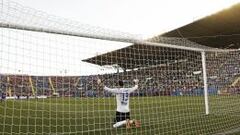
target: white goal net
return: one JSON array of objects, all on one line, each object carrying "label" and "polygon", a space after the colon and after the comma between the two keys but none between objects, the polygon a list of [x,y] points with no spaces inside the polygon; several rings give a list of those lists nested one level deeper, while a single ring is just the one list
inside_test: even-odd
[{"label": "white goal net", "polygon": [[17,3],[1,0],[0,5],[0,109],[0,134],[69,134],[97,134],[139,134],[143,135],[156,134],[211,134],[239,132],[240,118],[239,112],[240,98],[240,55],[238,50],[227,50],[215,49],[195,43],[183,38],[167,38],[161,37],[144,40],[141,36],[82,24],[77,22],[50,15],[40,11],[22,6]]}]

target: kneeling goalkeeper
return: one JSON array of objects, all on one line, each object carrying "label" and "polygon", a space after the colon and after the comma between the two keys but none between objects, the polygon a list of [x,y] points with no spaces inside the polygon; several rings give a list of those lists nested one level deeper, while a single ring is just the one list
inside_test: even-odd
[{"label": "kneeling goalkeeper", "polygon": [[[134,80],[135,84],[135,86],[131,88],[124,88],[124,84],[122,80],[120,80],[119,83],[119,87],[117,88],[109,88],[106,86],[104,86],[104,90],[108,91],[112,93],[116,94],[117,107],[116,114],[116,123],[112,126],[115,128],[120,127],[124,125],[127,127],[125,128],[129,128],[133,125],[135,125],[135,127],[140,127],[140,121],[138,120],[130,120],[130,114],[129,103],[130,93],[138,89],[138,80]],[[101,82],[101,80],[98,80],[99,85]]]}]

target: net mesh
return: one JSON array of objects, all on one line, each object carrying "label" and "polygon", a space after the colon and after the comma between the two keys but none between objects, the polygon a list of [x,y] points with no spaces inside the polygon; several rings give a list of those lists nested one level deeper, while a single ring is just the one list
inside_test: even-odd
[{"label": "net mesh", "polygon": [[[0,16],[0,92],[1,96],[0,111],[0,134],[106,134],[213,134],[235,131],[239,129],[239,96],[239,51],[220,50],[197,44],[181,38],[172,38],[156,37],[149,40],[143,40],[141,36],[82,24],[57,17],[7,1],[1,1]],[[139,80],[138,89],[130,94],[130,119],[141,120],[141,127],[137,129],[134,125],[128,130],[124,125],[119,128],[114,128],[117,104],[114,93],[104,90],[104,86],[117,89],[119,80],[123,80],[125,88],[134,86],[134,78]],[[207,116],[204,99],[204,79],[207,79],[208,104],[210,112]],[[206,66],[207,78],[203,78],[203,65]],[[205,51],[206,62],[204,65],[202,51]]]},{"label": "net mesh", "polygon": [[[212,90],[216,90],[217,93],[210,97],[210,102],[209,102],[212,109],[212,112],[217,115],[226,115],[226,117],[232,117],[235,115],[239,115],[235,112],[239,112],[239,110],[237,106],[239,105],[239,82],[239,77],[240,73],[239,60],[239,51],[237,52],[227,52],[223,53],[218,52],[218,53],[215,52],[207,53],[208,77],[209,93],[212,93]],[[238,121],[238,117],[234,117],[237,118],[230,124],[240,124],[236,121]],[[225,118],[226,120],[229,119]]]}]

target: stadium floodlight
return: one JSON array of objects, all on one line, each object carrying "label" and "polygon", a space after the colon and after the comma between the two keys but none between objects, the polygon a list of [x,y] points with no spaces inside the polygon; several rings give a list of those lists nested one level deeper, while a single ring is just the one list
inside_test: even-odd
[{"label": "stadium floodlight", "polygon": [[[210,134],[221,133],[225,131],[237,131],[240,124],[239,110],[240,78],[240,55],[239,50],[229,50],[215,49],[189,41],[183,38],[175,38],[157,37],[150,40],[143,40],[140,36],[82,24],[50,15],[34,9],[27,8],[16,3],[2,0],[0,5],[0,90],[1,94],[0,113],[0,134],[97,134],[141,134]],[[120,128],[115,128],[122,125],[132,129]],[[113,120],[121,119],[120,123]],[[116,108],[120,110],[121,112],[116,112]],[[63,70],[68,72],[58,72]]]}]

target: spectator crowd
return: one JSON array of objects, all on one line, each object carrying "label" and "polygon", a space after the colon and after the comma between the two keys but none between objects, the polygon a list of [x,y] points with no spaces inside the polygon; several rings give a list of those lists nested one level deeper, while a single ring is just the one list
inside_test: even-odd
[{"label": "spectator crowd", "polygon": [[[104,96],[107,97],[112,96],[112,94],[104,91],[101,86],[100,87],[96,80],[101,79],[103,83],[109,87],[117,87],[118,80],[123,80],[126,87],[131,87],[135,78],[139,79],[139,89],[132,94],[132,96],[177,96],[202,95],[203,91],[202,62],[195,58],[195,59],[184,60],[177,62],[162,64],[158,66],[141,68],[122,72],[98,75],[80,76],[39,76],[17,75],[12,75],[0,74],[0,94],[8,96],[39,96],[44,95],[50,97],[55,93],[59,93],[59,96],[64,97],[100,97]],[[231,94],[240,94],[240,82],[232,83],[240,77],[240,55],[232,56],[232,54],[220,54],[215,53],[207,55],[206,60],[207,61],[208,89],[209,94],[216,94],[223,89]],[[199,71],[198,74],[194,72]]]}]

